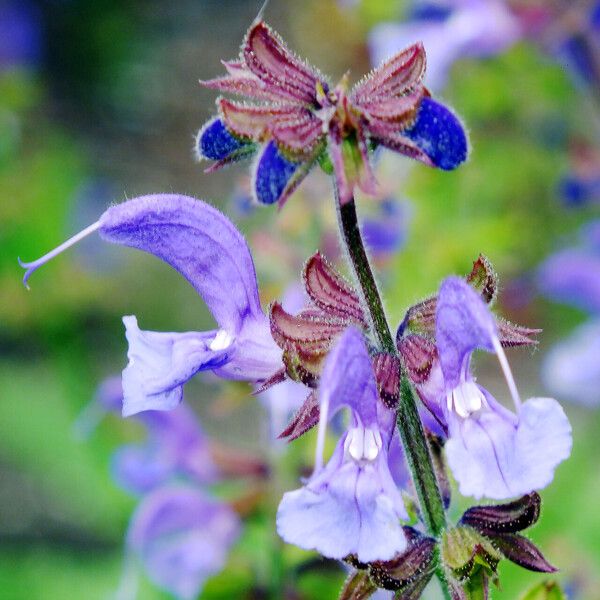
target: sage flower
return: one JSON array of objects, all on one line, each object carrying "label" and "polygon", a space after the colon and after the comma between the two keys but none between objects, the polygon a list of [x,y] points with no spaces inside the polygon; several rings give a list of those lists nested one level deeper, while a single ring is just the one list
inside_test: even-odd
[{"label": "sage flower", "polygon": [[[434,355],[425,378],[417,387],[421,396],[447,430],[445,450],[448,463],[463,495],[496,499],[510,498],[543,488],[551,482],[556,467],[569,456],[572,444],[570,424],[560,405],[553,398],[532,398],[522,403],[500,339],[500,329],[494,316],[476,291],[462,279],[450,276],[442,284],[437,298]],[[482,349],[497,355],[508,385],[515,408],[513,412],[504,407],[483,387],[477,383],[471,372],[471,355],[477,349]]]},{"label": "sage flower", "polygon": [[[192,600],[197,597],[207,578],[219,572],[225,567],[230,549],[240,533],[240,521],[235,512],[226,504],[210,497],[196,487],[183,484],[175,484],[161,487],[144,497],[134,513],[129,528],[126,542],[130,560],[135,559],[144,569],[148,576],[156,585],[173,594],[180,600]],[[131,572],[126,574],[127,579],[133,577]]]},{"label": "sage flower", "polygon": [[256,275],[250,251],[242,235],[222,213],[204,202],[181,195],[160,194],[140,197],[109,208],[98,221],[37,261],[20,264],[27,269],[24,279],[25,284],[32,273],[43,264],[81,239],[95,231],[106,241],[136,248],[160,258],[184,276],[205,302],[219,327],[208,332],[164,333],[140,330],[135,316],[127,316],[123,319],[129,344],[129,363],[123,372],[123,415],[127,416],[146,410],[169,410],[181,403],[184,384],[199,371],[209,370],[226,379],[261,382],[282,367],[281,352],[271,337],[269,322],[260,305]]},{"label": "sage flower", "polygon": [[[395,413],[380,402],[372,363],[362,335],[357,328],[349,327],[344,332],[327,356],[320,381],[319,390],[320,417],[315,470],[310,479],[299,489],[285,494],[280,504],[277,515],[277,530],[284,540],[305,549],[313,549],[330,558],[340,559],[352,554],[361,562],[389,559],[406,548],[407,542],[400,521],[409,517],[389,466],[390,446],[393,440]],[[344,406],[350,409],[350,425],[339,441],[330,460],[323,466],[322,457],[326,426],[330,418]]]},{"label": "sage flower", "polygon": [[334,171],[342,205],[351,199],[355,185],[371,195],[376,191],[376,185],[370,161],[371,150],[377,146],[383,146],[434,167],[446,170],[454,169],[467,158],[467,141],[464,129],[457,117],[445,106],[432,99],[422,83],[426,62],[424,47],[419,42],[400,52],[369,74],[349,91],[346,75],[335,88],[320,72],[292,54],[278,35],[260,19],[250,27],[243,41],[238,60],[223,62],[228,75],[200,83],[209,88],[246,97],[255,103],[250,104],[222,98],[217,99],[218,115],[204,125],[197,136],[196,151],[198,158],[215,161],[209,171],[255,154],[253,192],[256,200],[263,204],[284,203],[316,163]]}]

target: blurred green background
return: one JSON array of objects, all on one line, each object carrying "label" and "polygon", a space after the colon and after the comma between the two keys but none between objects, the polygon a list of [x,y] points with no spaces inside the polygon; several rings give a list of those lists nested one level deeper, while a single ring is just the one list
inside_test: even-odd
[{"label": "blurred green background", "polygon": [[[136,501],[115,486],[110,475],[110,456],[116,447],[141,435],[135,424],[110,416],[87,441],[76,439],[72,425],[102,379],[124,368],[126,348],[120,316],[135,313],[145,329],[179,331],[211,328],[210,314],[183,279],[150,256],[104,245],[94,236],[35,274],[30,293],[23,288],[17,258],[34,259],[93,221],[112,202],[145,193],[174,191],[206,199],[221,207],[246,232],[256,257],[265,306],[298,277],[296,269],[315,249],[325,229],[336,226],[325,175],[317,173],[281,212],[265,209],[244,217],[230,200],[248,173],[243,165],[208,177],[192,158],[193,135],[214,110],[214,95],[199,87],[197,81],[221,73],[220,59],[235,58],[244,32],[258,10],[258,2],[227,0],[213,1],[51,0],[14,2],[31,25],[26,57],[0,69],[0,597],[4,600],[109,599],[121,577],[123,535]],[[434,291],[445,274],[467,272],[480,251],[490,258],[504,283],[500,309],[509,319],[545,330],[538,350],[510,352],[522,394],[543,395],[537,369],[544,350],[584,318],[578,313],[531,296],[530,273],[546,254],[575,238],[577,226],[593,214],[593,209],[565,209],[556,196],[556,184],[568,166],[567,144],[572,136],[587,136],[586,108],[564,71],[531,44],[519,43],[507,53],[491,60],[457,62],[443,97],[461,114],[470,131],[473,149],[470,162],[454,174],[438,173],[418,165],[397,182],[406,160],[396,156],[383,159],[380,172],[388,187],[412,202],[413,217],[405,249],[379,266],[391,323],[399,323],[408,304]],[[543,517],[531,536],[562,571],[559,578],[580,588],[583,600],[600,599],[600,451],[600,412],[566,406],[575,430],[573,457],[558,469],[555,481],[544,493]],[[399,15],[400,3],[371,0],[355,10],[342,10],[331,0],[272,0],[265,17],[296,51],[336,79],[350,67],[353,80],[369,69],[365,38],[372,24]],[[200,377],[186,389],[186,400],[200,412],[205,428],[224,442],[267,455],[263,409],[239,387],[204,386]],[[270,587],[274,515],[267,509],[252,516],[226,572],[210,581],[201,598],[263,597],[246,590]],[[299,598],[334,598],[343,578],[341,571],[321,569],[298,578]],[[495,598],[514,599],[539,577],[505,566]],[[307,559],[309,554],[290,547],[280,550],[285,569]],[[315,437],[311,434],[292,451],[297,461],[310,460]],[[144,582],[139,598],[169,597]],[[479,375],[494,377],[495,369],[482,359]],[[491,381],[502,399],[503,386]],[[370,210],[366,197],[358,209]]]}]

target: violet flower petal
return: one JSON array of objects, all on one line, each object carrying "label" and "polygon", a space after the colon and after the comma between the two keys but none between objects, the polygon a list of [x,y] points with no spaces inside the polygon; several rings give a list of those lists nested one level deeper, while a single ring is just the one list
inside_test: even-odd
[{"label": "violet flower petal", "polygon": [[122,487],[135,494],[146,493],[172,479],[179,477],[201,484],[211,483],[216,479],[218,472],[211,455],[208,442],[192,410],[183,404],[171,411],[147,411],[136,417],[147,429],[147,438],[142,444],[131,444],[118,449],[112,459],[113,475]]},{"label": "violet flower petal", "polygon": [[313,477],[305,487],[285,494],[280,504],[277,515],[277,529],[281,537],[287,542],[308,550],[316,550],[328,558],[340,559],[350,554],[356,554],[359,561],[386,560],[405,549],[407,543],[399,519],[406,519],[407,515],[401,496],[394,483],[387,467],[387,453],[383,450],[374,462],[361,463],[344,459],[344,447],[347,437],[343,436],[327,466]]},{"label": "violet flower petal", "polygon": [[327,421],[343,406],[349,407],[360,420],[361,424],[366,427],[376,427],[378,423],[377,407],[379,400],[371,359],[368,353],[363,335],[356,327],[348,327],[341,336],[327,356],[320,381],[319,398],[322,411],[327,403]]},{"label": "violet flower petal", "polygon": [[445,446],[448,463],[453,474],[459,485],[460,493],[465,496],[484,497],[501,500],[521,495],[544,488],[552,481],[556,466],[570,455],[572,441],[570,424],[563,410],[555,400],[550,398],[532,398],[524,402],[517,417],[497,403],[490,395],[486,394],[489,408],[472,415],[466,419],[462,419],[449,410],[448,417],[450,437]]},{"label": "violet flower petal", "polygon": [[139,330],[135,316],[128,316],[123,318],[129,345],[128,354],[129,363],[123,372],[123,392],[124,396],[122,415],[126,417],[147,410],[169,410],[174,408],[181,402],[183,395],[183,385],[200,370],[214,369],[226,362],[231,351],[231,339],[226,340],[227,344],[214,345],[219,339],[215,332],[201,333],[192,332],[184,333],[165,333]]},{"label": "violet flower petal", "polygon": [[229,550],[239,535],[240,525],[237,515],[226,505],[210,498],[196,488],[185,486],[171,486],[158,489],[143,500],[132,517],[127,538],[128,548],[140,561],[150,579],[156,584],[182,600],[191,600],[197,597],[207,578],[217,573],[224,568]]},{"label": "violet flower petal", "polygon": [[277,147],[275,141],[270,141],[264,147],[258,157],[254,173],[253,186],[253,191],[257,201],[262,204],[274,204],[280,200],[301,163],[291,161],[284,157]]},{"label": "violet flower petal", "polygon": [[143,250],[163,260],[186,278],[204,300],[220,327],[233,335],[237,334],[245,320],[263,315],[258,294],[256,275],[252,258],[246,241],[231,221],[215,208],[199,200],[181,195],[161,194],[140,197],[109,208],[101,217],[99,232],[104,240]]},{"label": "violet flower petal", "polygon": [[581,248],[574,248],[561,251],[549,257],[540,267],[537,276],[538,286],[545,295],[556,301],[567,303],[591,312],[600,313],[600,253]]},{"label": "violet flower petal", "polygon": [[439,358],[447,389],[455,388],[461,382],[461,374],[466,369],[469,356],[474,350],[479,348],[491,352],[495,351],[493,340],[497,337],[497,329],[494,317],[479,295],[461,278],[453,276],[445,279],[440,287],[436,311],[436,342],[438,350]]}]

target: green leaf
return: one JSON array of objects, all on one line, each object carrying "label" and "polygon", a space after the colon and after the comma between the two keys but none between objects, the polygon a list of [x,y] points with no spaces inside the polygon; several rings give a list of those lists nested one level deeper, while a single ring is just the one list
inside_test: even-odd
[{"label": "green leaf", "polygon": [[557,582],[546,580],[548,581],[544,581],[532,588],[521,597],[521,600],[567,600],[566,596]]}]

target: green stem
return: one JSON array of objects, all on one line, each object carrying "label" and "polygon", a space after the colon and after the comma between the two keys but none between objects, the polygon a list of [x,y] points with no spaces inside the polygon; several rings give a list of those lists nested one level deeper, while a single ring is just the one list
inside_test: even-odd
[{"label": "green stem", "polygon": [[380,296],[363,243],[359,227],[354,199],[341,206],[339,200],[335,184],[336,202],[340,228],[349,257],[365,304],[368,308],[369,316],[371,320],[372,330],[377,339],[380,350],[395,354],[396,348],[387,321]]},{"label": "green stem", "polygon": [[403,375],[400,387],[400,401],[397,414],[397,425],[402,441],[407,461],[417,494],[422,515],[429,533],[437,539],[446,525],[445,512],[426,438],[416,404],[412,386],[407,377]]},{"label": "green stem", "polygon": [[[400,390],[400,402],[397,414],[397,425],[402,441],[408,465],[417,494],[422,515],[429,534],[438,538],[446,526],[445,512],[424,430],[418,412],[413,388],[407,377],[403,374]],[[386,318],[381,299],[364,246],[359,227],[354,198],[341,206],[337,186],[334,178],[334,188],[340,229],[351,264],[370,318],[372,330],[377,340],[379,349],[397,356],[397,349]],[[445,597],[449,597],[448,585],[440,569],[438,575]]]}]

